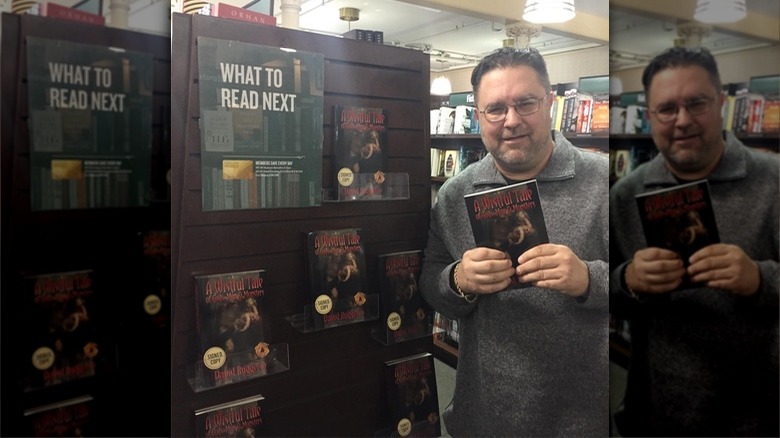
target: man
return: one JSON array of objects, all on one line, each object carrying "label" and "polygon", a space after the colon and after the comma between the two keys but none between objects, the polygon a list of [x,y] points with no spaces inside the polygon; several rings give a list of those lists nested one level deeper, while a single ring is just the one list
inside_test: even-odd
[{"label": "man", "polygon": [[[454,398],[442,415],[448,432],[455,436],[608,436],[608,356],[607,337],[608,315],[608,157],[574,147],[560,132],[552,132],[550,110],[554,98],[544,60],[535,49],[503,48],[482,59],[471,75],[482,140],[489,154],[442,184],[431,212],[430,228],[421,277],[421,290],[428,302],[444,316],[459,320],[459,352]],[[536,246],[519,256],[517,269],[503,250],[475,246],[463,195],[528,179],[536,178],[550,243]],[[510,280],[514,274],[532,287],[521,288]]]},{"label": "man", "polygon": [[[660,154],[616,183],[610,193],[612,264],[610,287],[610,312],[630,322],[631,358],[623,411],[615,417],[621,434],[652,436],[778,436],[780,409],[778,402],[778,225],[780,221],[778,204],[779,156],[747,148],[729,132],[722,132],[721,106],[724,99],[716,61],[706,49],[672,48],[653,59],[644,71],[642,79],[648,106],[653,140]],[[646,246],[634,195],[699,179],[708,180],[721,243],[712,244],[697,251],[686,261],[673,251]]]}]

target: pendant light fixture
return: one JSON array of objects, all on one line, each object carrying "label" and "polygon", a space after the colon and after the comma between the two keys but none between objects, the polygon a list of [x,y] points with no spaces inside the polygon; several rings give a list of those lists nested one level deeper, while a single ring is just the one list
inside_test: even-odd
[{"label": "pendant light fixture", "polygon": [[523,15],[523,20],[533,23],[541,24],[552,23],[561,23],[572,19],[575,15],[575,9],[574,0],[527,0]]},{"label": "pendant light fixture", "polygon": [[746,17],[746,0],[698,0],[694,15],[694,19],[700,22],[707,23],[729,23],[739,21]]},{"label": "pendant light fixture", "polygon": [[[430,90],[430,94],[436,96],[449,96],[452,92],[452,88],[450,80],[441,74],[433,80]],[[442,70],[444,69],[445,65],[443,60],[438,59],[436,60],[442,64]]]}]

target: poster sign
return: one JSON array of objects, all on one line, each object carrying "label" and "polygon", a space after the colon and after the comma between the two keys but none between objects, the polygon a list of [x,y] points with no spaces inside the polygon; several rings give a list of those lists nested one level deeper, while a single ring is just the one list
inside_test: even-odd
[{"label": "poster sign", "polygon": [[151,55],[119,49],[32,37],[27,37],[27,50],[31,180],[31,209],[35,211],[149,206],[150,193],[152,130],[153,64]]},{"label": "poster sign", "polygon": [[324,55],[246,43],[198,37],[198,52],[201,148],[202,206],[204,211],[319,206],[322,201],[322,165],[324,66]]}]

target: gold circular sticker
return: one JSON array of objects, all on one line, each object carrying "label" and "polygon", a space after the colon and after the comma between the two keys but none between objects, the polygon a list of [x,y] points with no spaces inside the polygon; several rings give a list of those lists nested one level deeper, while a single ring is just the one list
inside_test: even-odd
[{"label": "gold circular sticker", "polygon": [[354,175],[351,169],[347,167],[344,167],[338,170],[337,179],[340,185],[344,187],[347,187],[353,184],[354,179]]},{"label": "gold circular sticker", "polygon": [[398,422],[397,427],[397,431],[399,435],[404,437],[409,435],[411,431],[412,427],[411,421],[407,418],[403,418]]},{"label": "gold circular sticker", "polygon": [[145,299],[143,303],[144,309],[147,314],[152,315],[156,315],[161,310],[162,304],[161,300],[158,295],[150,294]]},{"label": "gold circular sticker", "polygon": [[398,329],[401,325],[401,315],[396,312],[392,312],[388,315],[387,320],[387,324],[388,328],[394,331]]},{"label": "gold circular sticker", "polygon": [[209,369],[214,370],[218,369],[224,365],[227,359],[225,351],[219,347],[210,347],[205,353],[203,357],[203,362],[205,366]]},{"label": "gold circular sticker", "polygon": [[322,315],[328,314],[332,310],[333,304],[331,297],[325,294],[322,294],[316,298],[315,303],[315,308],[316,312]]},{"label": "gold circular sticker", "polygon": [[32,363],[35,368],[39,370],[45,370],[49,368],[54,364],[55,358],[55,353],[51,348],[47,347],[41,347],[36,349],[32,357]]}]

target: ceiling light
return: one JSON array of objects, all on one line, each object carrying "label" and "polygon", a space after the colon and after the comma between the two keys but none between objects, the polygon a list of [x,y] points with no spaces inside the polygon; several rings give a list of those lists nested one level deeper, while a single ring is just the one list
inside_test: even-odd
[{"label": "ceiling light", "polygon": [[739,21],[746,17],[746,0],[698,0],[694,15],[695,20],[706,23],[729,23]]},{"label": "ceiling light", "polygon": [[[452,92],[452,88],[451,83],[448,78],[440,74],[440,75],[433,80],[430,90],[430,94],[436,96],[449,96]],[[442,70],[444,70],[445,63],[441,60],[437,60],[442,63]]]},{"label": "ceiling light", "polygon": [[452,92],[452,87],[449,79],[443,76],[438,76],[433,80],[430,91],[430,95],[441,96],[449,96]]},{"label": "ceiling light", "polygon": [[523,20],[533,23],[561,23],[572,19],[575,15],[575,9],[574,0],[527,0],[523,15]]}]

